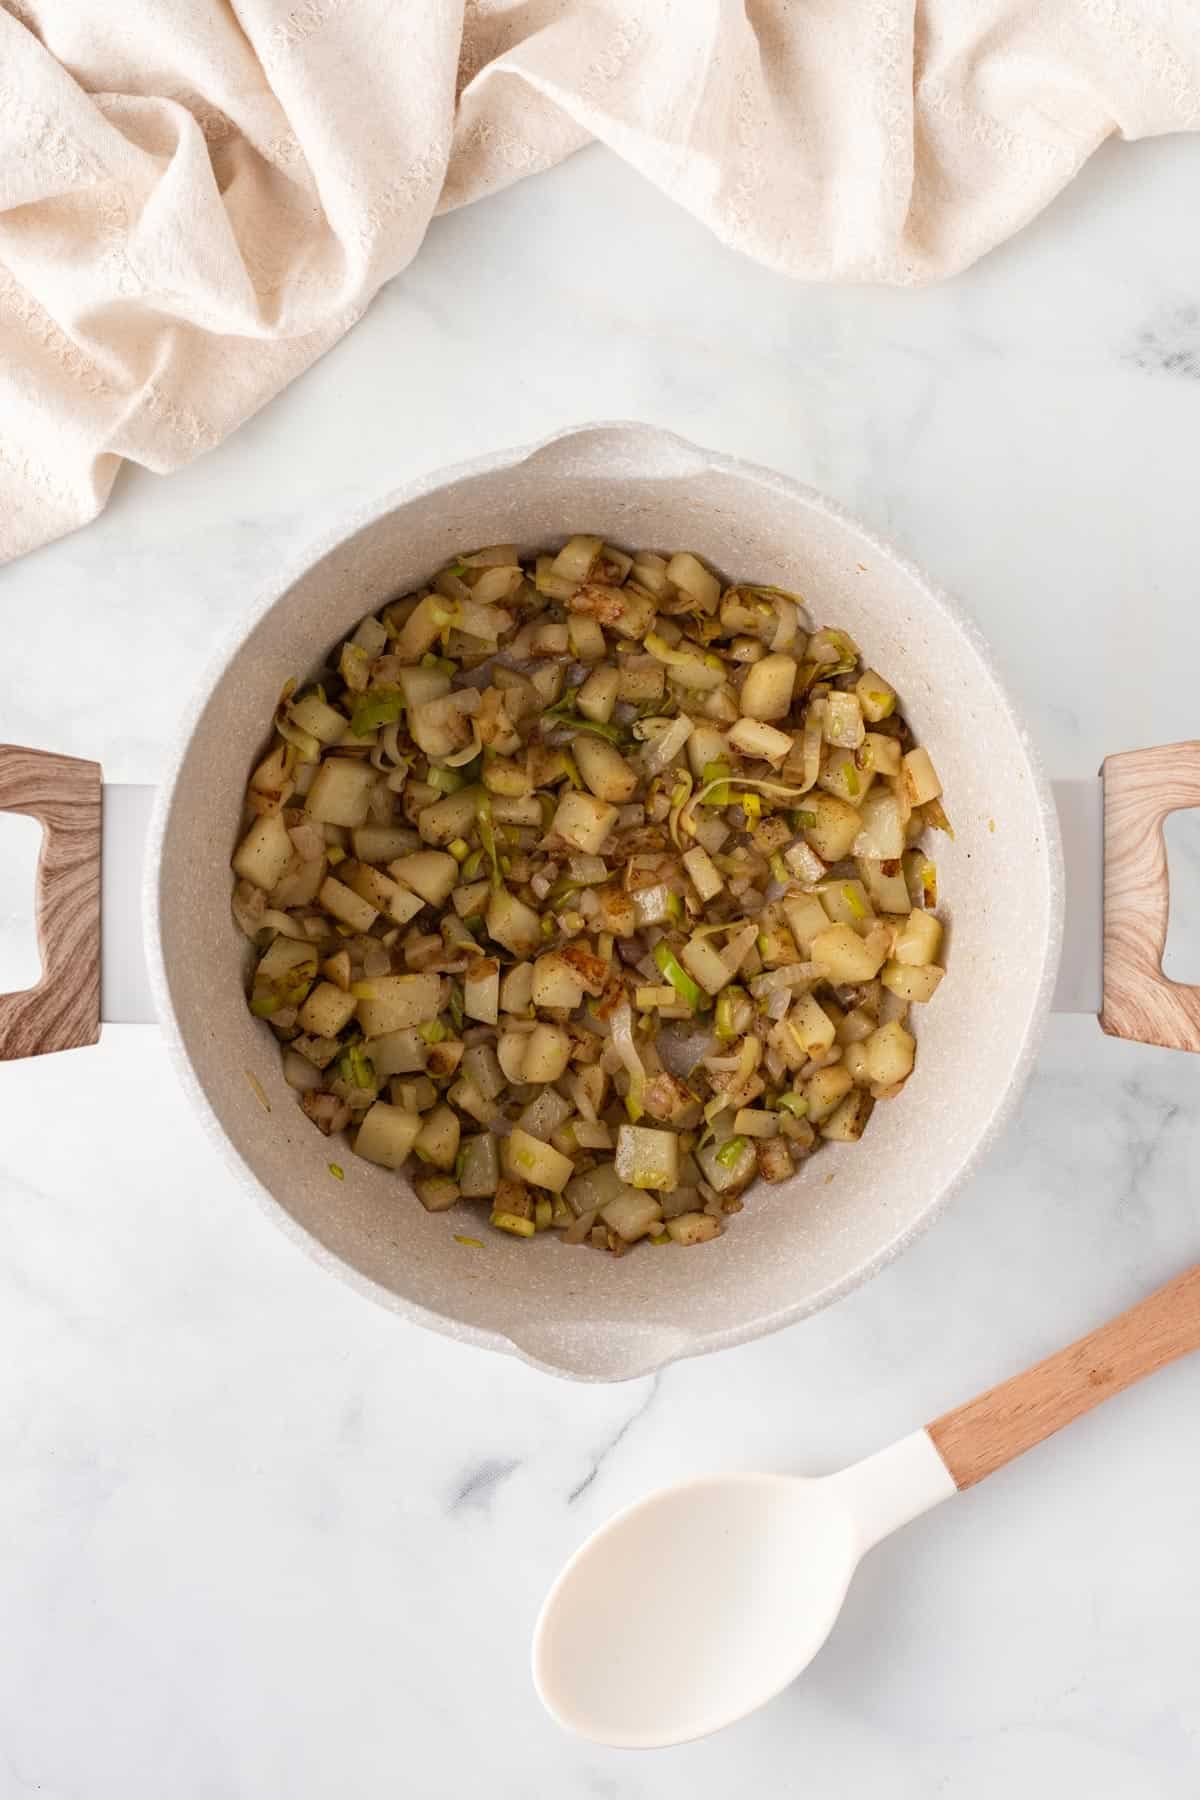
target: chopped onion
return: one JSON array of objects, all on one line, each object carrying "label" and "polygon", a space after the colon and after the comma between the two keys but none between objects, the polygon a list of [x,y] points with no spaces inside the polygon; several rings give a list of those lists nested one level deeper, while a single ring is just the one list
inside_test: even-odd
[{"label": "chopped onion", "polygon": [[648,739],[647,746],[642,756],[642,766],[647,777],[652,778],[666,768],[682,750],[693,729],[692,720],[684,713],[675,719],[668,721],[644,721],[646,725],[660,725],[661,729]]},{"label": "chopped onion", "polygon": [[627,1109],[634,1124],[641,1115],[646,1073],[633,1040],[633,1020],[629,1001],[623,997],[619,1005],[614,1009],[611,1020],[611,1040],[630,1078]]},{"label": "chopped onion", "polygon": [[814,963],[798,962],[773,969],[753,979],[750,984],[750,992],[756,998],[764,998],[779,990],[784,990],[812,984],[817,978],[818,971]]}]

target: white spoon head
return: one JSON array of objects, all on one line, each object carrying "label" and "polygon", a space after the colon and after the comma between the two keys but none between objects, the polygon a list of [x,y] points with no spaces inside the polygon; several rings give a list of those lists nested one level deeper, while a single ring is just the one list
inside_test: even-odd
[{"label": "white spoon head", "polygon": [[861,1544],[850,1511],[832,1483],[766,1474],[709,1476],[662,1490],[618,1515],[588,1540],[567,1564],[545,1601],[533,1638],[533,1677],[541,1700],[559,1723],[591,1740],[617,1747],[653,1748],[686,1742],[731,1724],[768,1701],[800,1673],[822,1646],[839,1612]]}]

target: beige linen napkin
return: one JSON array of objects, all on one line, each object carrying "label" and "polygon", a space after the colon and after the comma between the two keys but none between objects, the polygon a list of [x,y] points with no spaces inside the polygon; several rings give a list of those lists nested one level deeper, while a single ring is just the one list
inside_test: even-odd
[{"label": "beige linen napkin", "polygon": [[339,338],[418,249],[430,218],[552,165],[592,139],[604,142],[735,248],[796,278],[916,283],[957,271],[1011,233],[1047,203],[1107,135],[1142,136],[1200,125],[1200,15],[1181,0],[786,0],[0,0],[0,558],[11,557],[92,518],[104,504],[122,458],[166,472],[219,442]]}]

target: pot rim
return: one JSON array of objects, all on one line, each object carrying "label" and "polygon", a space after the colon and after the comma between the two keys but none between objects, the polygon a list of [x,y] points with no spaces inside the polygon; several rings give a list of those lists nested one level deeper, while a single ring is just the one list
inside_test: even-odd
[{"label": "pot rim", "polygon": [[[193,1069],[174,1007],[162,949],[160,867],[179,774],[200,718],[238,649],[260,621],[310,568],[356,533],[415,500],[470,479],[514,468],[542,453],[590,437],[635,436],[648,447],[769,488],[855,530],[871,548],[905,574],[971,645],[993,684],[1027,760],[1042,821],[1049,882],[1049,919],[1036,991],[1010,1080],[968,1156],[915,1222],[847,1275],[807,1298],[725,1329],[673,1335],[666,1354],[651,1354],[619,1380],[640,1379],[683,1360],[753,1341],[803,1320],[868,1282],[931,1227],[981,1162],[1014,1113],[1035,1064],[1049,1014],[1061,951],[1064,914],[1064,868],[1057,812],[1039,750],[1015,704],[988,643],[974,619],[911,558],[822,491],[757,463],[704,448],[666,429],[635,420],[602,420],[565,428],[536,441],[467,459],[386,489],[307,542],[217,642],[181,716],[156,795],[147,835],[143,879],[143,922],[150,987],[172,1064],[211,1142],[275,1224],[316,1261],[356,1291],[403,1318],[459,1342],[510,1355],[549,1375],[584,1381],[610,1380],[544,1360],[507,1333],[465,1323],[401,1296],[364,1275],[315,1239],[265,1186],[236,1149]],[[664,1343],[664,1335],[649,1331],[648,1346]]]}]

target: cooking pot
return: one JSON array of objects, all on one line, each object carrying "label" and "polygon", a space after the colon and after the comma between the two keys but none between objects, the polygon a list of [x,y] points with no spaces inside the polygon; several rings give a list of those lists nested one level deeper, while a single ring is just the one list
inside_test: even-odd
[{"label": "cooking pot", "polygon": [[[0,749],[0,808],[33,814],[45,827],[38,896],[44,974],[35,989],[0,998],[0,1057],[32,1054],[96,1042],[101,1019],[157,1019],[197,1116],[252,1195],[324,1264],[407,1319],[576,1378],[617,1381],[778,1329],[835,1300],[881,1268],[932,1221],[998,1135],[1032,1066],[1059,970],[1065,881],[1057,809],[1029,738],[974,624],[903,556],[820,494],[778,474],[714,454],[654,428],[595,425],[455,468],[388,493],[305,556],[249,613],[204,677],[159,791],[102,787],[98,765],[15,748]],[[245,941],[230,917],[230,864],[246,780],[285,678],[304,675],[368,611],[418,585],[463,547],[515,540],[525,552],[580,530],[623,546],[688,547],[725,575],[772,582],[804,594],[812,620],[844,626],[901,692],[906,714],[940,770],[956,835],[936,848],[949,971],[933,1004],[920,1010],[918,1063],[901,1099],[877,1109],[861,1144],[828,1147],[784,1185],[755,1187],[727,1233],[705,1248],[614,1258],[564,1246],[554,1233],[526,1242],[487,1232],[483,1249],[459,1243],[460,1216],[424,1212],[402,1177],[346,1154],[344,1181],[330,1176],[330,1144],[307,1122],[282,1078],[276,1041],[244,1005]],[[1059,1001],[1099,1012],[1106,1031],[1183,1048],[1200,1046],[1200,992],[1167,981],[1160,969],[1168,902],[1161,820],[1174,807],[1200,804],[1200,744],[1109,757],[1102,783],[1076,784],[1061,796],[1072,886],[1072,924]]]}]

